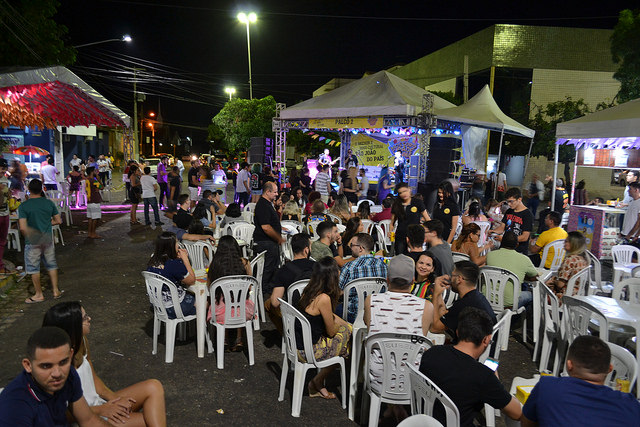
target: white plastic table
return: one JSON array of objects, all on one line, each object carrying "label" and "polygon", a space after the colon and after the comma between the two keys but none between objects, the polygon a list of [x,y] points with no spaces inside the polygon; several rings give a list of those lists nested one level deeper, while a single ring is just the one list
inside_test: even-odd
[{"label": "white plastic table", "polygon": [[207,303],[208,290],[206,285],[207,279],[206,270],[195,270],[196,278],[196,283],[188,288],[195,296],[197,335],[197,353],[199,358],[204,358],[204,349],[206,329]]}]

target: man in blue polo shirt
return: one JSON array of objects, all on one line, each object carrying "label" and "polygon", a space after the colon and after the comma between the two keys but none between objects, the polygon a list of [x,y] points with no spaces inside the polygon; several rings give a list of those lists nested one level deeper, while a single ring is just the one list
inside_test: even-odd
[{"label": "man in blue polo shirt", "polygon": [[19,426],[56,427],[69,425],[66,416],[67,409],[71,412],[80,426],[110,426],[90,409],[83,395],[80,379],[76,371],[71,365],[73,353],[68,335],[62,329],[55,327],[43,327],[33,333],[27,342],[27,358],[22,360],[24,371],[9,384],[0,395],[0,426]]}]

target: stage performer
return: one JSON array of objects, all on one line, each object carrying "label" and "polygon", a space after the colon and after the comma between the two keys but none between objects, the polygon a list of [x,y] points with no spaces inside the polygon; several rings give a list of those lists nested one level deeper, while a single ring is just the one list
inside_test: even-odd
[{"label": "stage performer", "polygon": [[396,185],[404,181],[404,176],[405,160],[400,149],[394,152],[394,166],[396,177]]},{"label": "stage performer", "polygon": [[332,159],[329,153],[329,149],[324,149],[324,150],[323,154],[320,154],[318,160],[318,166],[319,164],[318,170],[321,170],[321,166],[327,165],[329,166],[328,173],[330,178],[331,176],[331,170],[333,165],[340,160],[339,158],[332,161]]}]

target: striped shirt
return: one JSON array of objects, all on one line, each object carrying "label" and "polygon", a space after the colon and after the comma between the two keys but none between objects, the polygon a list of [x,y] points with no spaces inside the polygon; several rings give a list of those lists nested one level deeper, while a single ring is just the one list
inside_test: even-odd
[{"label": "striped shirt", "polygon": [[[348,263],[343,267],[340,275],[339,286],[343,290],[348,283],[356,279],[372,277],[378,277],[387,278],[387,266],[382,259],[369,255],[363,255]],[[358,305],[358,298],[354,289],[348,297],[348,315],[346,320],[351,323],[355,321]]]},{"label": "striped shirt", "polygon": [[315,190],[319,192],[322,195],[329,195],[328,186],[328,184],[330,181],[329,175],[323,172],[321,172],[316,175],[314,183],[315,187]]}]

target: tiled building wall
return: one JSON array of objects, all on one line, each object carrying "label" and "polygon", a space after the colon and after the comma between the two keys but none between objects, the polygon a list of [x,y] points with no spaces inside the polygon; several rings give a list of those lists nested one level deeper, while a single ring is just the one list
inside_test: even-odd
[{"label": "tiled building wall", "polygon": [[450,91],[455,93],[456,87],[456,78],[452,78],[441,82],[430,85],[425,87],[425,90],[430,91],[435,91],[448,92]]}]

